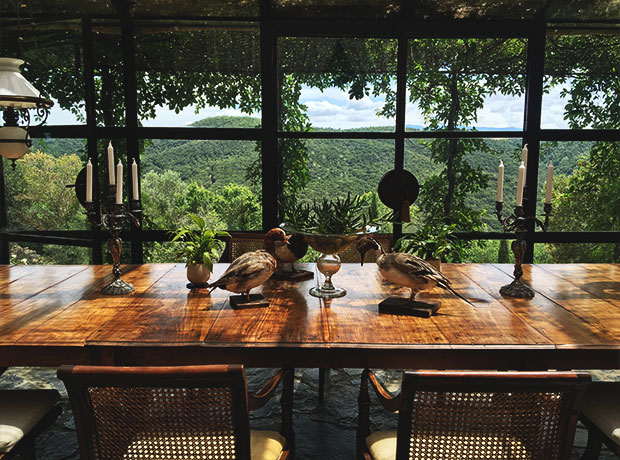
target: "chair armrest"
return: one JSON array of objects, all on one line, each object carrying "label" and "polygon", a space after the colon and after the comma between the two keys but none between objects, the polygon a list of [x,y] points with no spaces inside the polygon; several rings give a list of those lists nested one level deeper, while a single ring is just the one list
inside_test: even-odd
[{"label": "chair armrest", "polygon": [[399,409],[402,398],[400,394],[393,397],[372,372],[368,369],[364,369],[362,373],[360,388],[360,392],[358,398],[358,426],[356,434],[356,448],[357,458],[363,458],[367,449],[365,442],[366,437],[370,434],[369,423],[370,401],[368,390],[368,384],[369,380],[383,407],[391,412],[395,412]]},{"label": "chair armrest", "polygon": [[399,410],[402,398],[400,393],[397,395],[393,396],[378,379],[372,371],[368,370],[368,379],[371,385],[378,397],[379,401],[383,407],[387,410],[391,412],[396,412]]},{"label": "chair armrest", "polygon": [[248,392],[248,407],[249,411],[257,410],[265,406],[271,398],[276,390],[284,375],[285,369],[280,369],[265,385],[262,389],[255,393]]}]

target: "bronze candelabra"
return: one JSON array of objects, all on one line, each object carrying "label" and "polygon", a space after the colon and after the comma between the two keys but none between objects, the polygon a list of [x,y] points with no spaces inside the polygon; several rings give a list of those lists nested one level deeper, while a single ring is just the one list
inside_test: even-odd
[{"label": "bronze candelabra", "polygon": [[104,229],[110,234],[107,245],[112,257],[114,280],[101,289],[101,293],[107,295],[123,295],[134,291],[135,289],[133,285],[121,279],[121,273],[120,260],[122,248],[122,242],[120,235],[122,228],[121,224],[124,219],[129,219],[134,225],[139,226],[140,222],[138,217],[141,212],[139,200],[129,200],[130,209],[127,211],[124,204],[119,204],[115,202],[115,186],[109,185],[104,205],[102,201],[102,212],[96,212],[95,203],[83,201],[82,203],[86,210],[87,217],[91,224]]},{"label": "bronze candelabra", "polygon": [[514,280],[509,284],[505,285],[500,288],[500,294],[510,297],[521,298],[532,298],[535,294],[533,290],[521,281],[523,275],[522,264],[527,245],[525,238],[527,231],[527,224],[532,221],[546,233],[547,230],[552,207],[550,203],[544,203],[544,212],[545,218],[543,222],[534,216],[526,216],[523,206],[516,206],[513,213],[505,216],[502,214],[503,202],[496,200],[496,215],[505,232],[514,232],[517,238],[510,245],[515,257]]}]

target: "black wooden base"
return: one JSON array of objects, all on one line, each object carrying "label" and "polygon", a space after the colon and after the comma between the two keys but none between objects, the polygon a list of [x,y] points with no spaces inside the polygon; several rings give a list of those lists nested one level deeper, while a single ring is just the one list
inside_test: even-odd
[{"label": "black wooden base", "polygon": [[379,312],[383,313],[400,314],[428,318],[434,314],[439,310],[441,303],[437,301],[432,302],[410,301],[406,298],[396,297],[391,297],[384,300],[378,304]]},{"label": "black wooden base", "polygon": [[310,271],[304,270],[298,270],[296,271],[287,272],[285,271],[277,271],[272,275],[272,279],[292,281],[298,281],[309,280],[314,278],[314,273]]},{"label": "black wooden base", "polygon": [[198,283],[198,284],[189,282],[191,283],[189,283],[186,284],[186,288],[190,289],[201,288],[206,288],[208,287],[208,283]]},{"label": "black wooden base", "polygon": [[516,298],[532,298],[535,296],[535,292],[528,286],[524,284],[519,280],[515,280],[507,285],[502,286],[499,292],[504,296]]},{"label": "black wooden base", "polygon": [[246,295],[235,295],[229,297],[229,301],[232,308],[249,308],[264,307],[269,306],[269,300],[265,299],[263,295],[259,294],[250,294],[250,300],[249,302]]}]

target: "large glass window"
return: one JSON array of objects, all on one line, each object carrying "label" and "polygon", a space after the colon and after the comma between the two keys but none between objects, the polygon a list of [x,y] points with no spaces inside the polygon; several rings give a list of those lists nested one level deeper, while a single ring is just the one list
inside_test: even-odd
[{"label": "large glass window", "polygon": [[545,68],[546,91],[543,95],[542,128],[581,129],[587,128],[604,129],[620,129],[620,91],[617,84],[618,76],[618,68],[617,64],[620,59],[620,37],[617,32],[613,33],[562,33],[551,31],[548,35],[546,43]]},{"label": "large glass window", "polygon": [[278,76],[279,96],[279,124],[282,131],[338,130],[355,129],[367,131],[387,128],[394,131],[394,101],[396,65],[396,40],[390,39],[294,37],[281,37],[277,41],[279,70]]},{"label": "large glass window", "polygon": [[523,125],[526,59],[526,42],[521,39],[415,39],[409,41],[409,52],[407,66],[407,101],[406,124],[408,130],[426,129],[443,130],[475,129],[480,130],[521,130]]},{"label": "large glass window", "polygon": [[[245,119],[242,115],[260,115],[261,96],[259,32],[257,23],[186,21],[139,21],[136,26],[136,49],[139,119],[144,126],[183,126],[247,128],[260,127],[260,118]],[[217,122],[203,120],[216,116],[228,117]]]},{"label": "large glass window", "polygon": [[260,144],[254,141],[178,140],[155,139],[145,142],[141,163],[143,216],[145,229],[172,230],[190,221],[187,214],[191,213],[205,217],[209,226],[222,230],[259,230],[261,226],[261,202],[260,195],[261,173],[259,156]]}]

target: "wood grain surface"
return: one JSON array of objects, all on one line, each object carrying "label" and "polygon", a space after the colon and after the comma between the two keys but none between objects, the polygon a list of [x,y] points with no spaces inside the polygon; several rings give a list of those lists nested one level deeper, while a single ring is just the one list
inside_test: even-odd
[{"label": "wood grain surface", "polygon": [[[313,264],[303,267],[315,271],[315,279],[300,282],[271,280],[251,292],[263,294],[270,302],[269,307],[232,309],[227,290],[186,289],[185,267],[180,264],[147,264],[123,267],[123,279],[132,283],[137,291],[125,296],[103,296],[98,290],[112,279],[111,266],[0,266],[0,365],[46,365],[92,363],[131,364],[156,364],[230,362],[264,366],[385,367],[487,368],[516,369],[585,367],[620,368],[620,266],[610,264],[524,265],[524,279],[537,293],[533,299],[502,298],[498,289],[512,280],[512,266],[496,264],[444,264],[444,274],[452,281],[454,289],[471,301],[473,306],[439,287],[419,295],[419,299],[442,302],[438,314],[430,318],[378,313],[377,303],[388,297],[409,295],[407,290],[383,281],[375,265],[344,264],[332,281],[347,290],[347,296],[326,301],[308,295],[310,288],[323,281]],[[217,264],[212,279],[219,277],[228,265]]]}]

